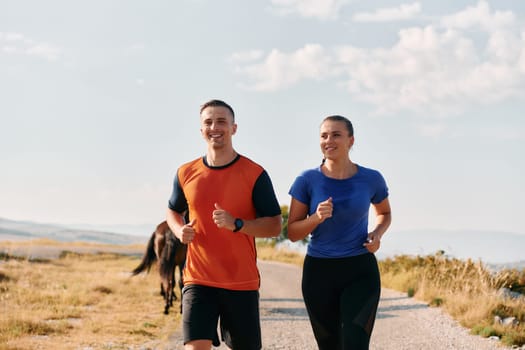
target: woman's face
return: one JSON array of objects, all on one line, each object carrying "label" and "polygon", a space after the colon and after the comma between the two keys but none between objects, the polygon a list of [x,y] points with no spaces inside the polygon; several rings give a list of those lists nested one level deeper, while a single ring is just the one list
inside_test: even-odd
[{"label": "woman's face", "polygon": [[349,132],[344,122],[340,121],[325,120],[321,125],[320,130],[320,145],[322,153],[326,159],[337,159],[345,157],[348,157],[348,153],[354,142],[354,136],[349,136]]}]

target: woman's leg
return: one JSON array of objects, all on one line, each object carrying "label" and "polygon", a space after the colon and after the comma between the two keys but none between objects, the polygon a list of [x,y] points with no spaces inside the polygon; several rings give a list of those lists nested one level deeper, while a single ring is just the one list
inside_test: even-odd
[{"label": "woman's leg", "polygon": [[352,283],[345,288],[341,296],[342,333],[344,348],[346,350],[355,350],[368,349],[371,335],[374,324],[381,291],[380,278],[377,262],[373,254],[367,254],[351,258],[354,260],[353,269],[360,272],[354,278]]},{"label": "woman's leg", "polygon": [[303,269],[302,288],[303,296],[308,313],[310,321],[318,346],[320,350],[335,350],[340,349],[340,328],[339,305],[339,293],[336,289],[332,279],[332,274],[333,270],[330,265],[328,259],[322,259],[306,256],[305,259]]}]

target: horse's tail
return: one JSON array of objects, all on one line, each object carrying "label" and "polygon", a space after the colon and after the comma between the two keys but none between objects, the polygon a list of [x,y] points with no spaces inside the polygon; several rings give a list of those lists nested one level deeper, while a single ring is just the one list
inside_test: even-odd
[{"label": "horse's tail", "polygon": [[141,262],[132,272],[132,275],[136,275],[146,270],[149,272],[151,266],[157,259],[154,248],[155,237],[156,233],[154,231],[149,241],[145,252]]}]

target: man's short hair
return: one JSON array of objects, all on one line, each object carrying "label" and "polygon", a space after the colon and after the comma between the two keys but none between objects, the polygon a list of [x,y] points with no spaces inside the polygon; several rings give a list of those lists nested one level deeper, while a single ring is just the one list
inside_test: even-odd
[{"label": "man's short hair", "polygon": [[221,100],[215,99],[211,100],[210,100],[203,104],[200,109],[200,114],[202,114],[203,110],[207,108],[208,107],[222,107],[227,108],[230,112],[233,118],[233,121],[235,121],[235,115],[233,109],[230,105],[225,102]]}]

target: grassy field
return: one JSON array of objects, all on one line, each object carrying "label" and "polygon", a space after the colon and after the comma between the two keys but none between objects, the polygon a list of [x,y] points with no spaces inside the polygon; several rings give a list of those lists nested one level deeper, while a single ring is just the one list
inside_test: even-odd
[{"label": "grassy field", "polygon": [[[386,287],[404,292],[421,300],[426,301],[429,305],[442,307],[446,312],[474,334],[485,337],[498,336],[504,345],[525,345],[525,270],[503,270],[496,273],[489,271],[482,262],[466,261],[446,257],[439,253],[428,256],[398,256],[380,261],[382,284]],[[503,297],[501,293],[502,288],[522,294],[520,298]],[[505,326],[495,321],[495,317],[511,320],[513,316],[515,325]]]},{"label": "grassy field", "polygon": [[57,259],[37,259],[15,258],[5,254],[0,259],[0,349],[157,349],[167,342],[168,335],[172,334],[180,322],[180,315],[177,302],[168,316],[163,314],[163,300],[159,293],[160,289],[158,275],[155,270],[148,274],[131,277],[130,272],[139,263],[140,257],[110,253],[84,254],[65,252]]},{"label": "grassy field", "polygon": [[[131,250],[143,252],[143,246],[117,246],[76,244],[47,241],[16,242],[0,242],[0,246],[7,250],[22,246],[54,245],[62,250],[70,249],[54,259],[38,259],[18,258],[5,253],[0,256],[0,350],[45,349],[163,349],[180,323],[179,305],[177,301],[168,316],[164,315],[157,272],[131,277],[130,271],[139,263],[140,255],[128,255]],[[443,307],[449,314],[474,333],[485,337],[493,335],[499,336],[506,345],[525,345],[525,298],[517,299],[503,298],[497,291],[503,287],[524,293],[525,287],[525,271],[507,270],[495,274],[487,270],[480,262],[464,261],[437,255],[421,257],[400,256],[379,261],[383,285],[388,288],[399,290],[435,306]],[[274,245],[259,241],[258,246],[258,258],[264,260],[274,260],[301,265],[304,257],[297,253],[274,249]],[[514,317],[519,323],[513,326],[504,326],[494,321],[495,316],[502,318]],[[102,250],[106,253],[73,253],[72,250]]]}]

